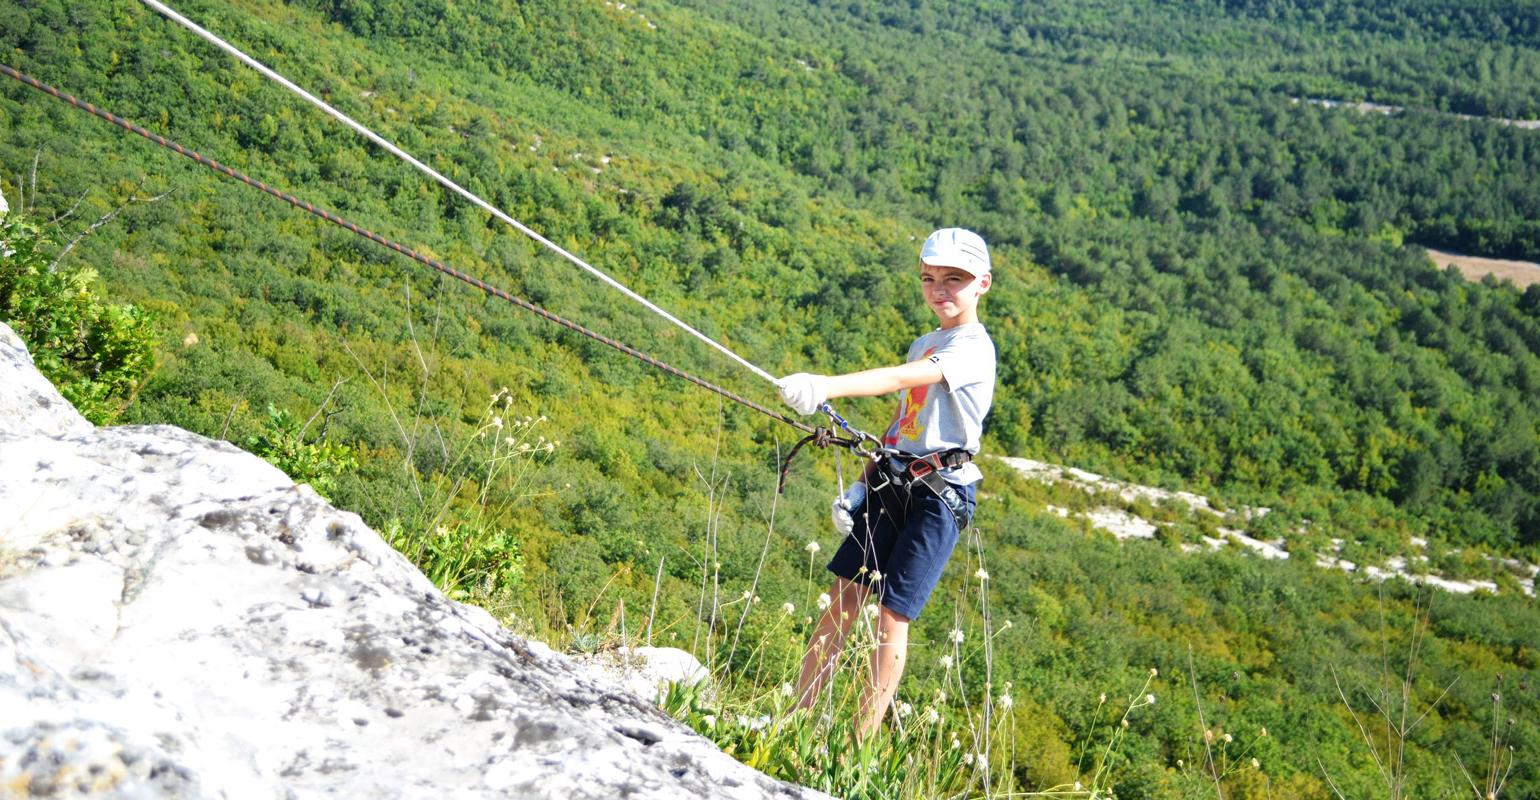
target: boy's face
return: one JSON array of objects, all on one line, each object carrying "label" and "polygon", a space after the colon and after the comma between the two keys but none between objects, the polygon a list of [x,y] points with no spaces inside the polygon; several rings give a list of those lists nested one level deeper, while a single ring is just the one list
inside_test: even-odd
[{"label": "boy's face", "polygon": [[977,305],[981,296],[989,290],[992,276],[988,273],[977,276],[959,268],[926,264],[921,262],[921,286],[926,303],[936,313],[942,329],[978,321]]}]

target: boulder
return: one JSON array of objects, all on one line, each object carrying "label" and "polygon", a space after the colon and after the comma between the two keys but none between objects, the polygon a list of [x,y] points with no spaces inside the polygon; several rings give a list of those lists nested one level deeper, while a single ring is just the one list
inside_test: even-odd
[{"label": "boulder", "polygon": [[750,770],[640,698],[541,644],[509,633],[482,610],[451,601],[352,513],[340,511],[259,458],[230,445],[167,426],[93,428],[32,370],[29,356],[9,329],[0,324],[0,795],[25,797],[218,798],[561,797],[708,798],[823,797]]}]

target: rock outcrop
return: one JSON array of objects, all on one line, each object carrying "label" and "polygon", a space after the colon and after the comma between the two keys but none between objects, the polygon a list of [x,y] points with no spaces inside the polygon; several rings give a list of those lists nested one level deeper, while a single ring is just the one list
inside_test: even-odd
[{"label": "rock outcrop", "polygon": [[165,426],[95,428],[79,416],[35,370],[16,335],[0,324],[0,797],[368,797],[811,797],[817,795],[746,768],[636,696],[588,672],[543,645],[511,635],[482,610],[450,601],[353,514],[339,511],[268,464],[228,444]]}]

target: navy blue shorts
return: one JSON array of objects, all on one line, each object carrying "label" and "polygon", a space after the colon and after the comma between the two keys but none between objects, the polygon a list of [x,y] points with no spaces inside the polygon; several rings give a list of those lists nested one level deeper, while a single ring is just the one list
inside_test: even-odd
[{"label": "navy blue shorts", "polygon": [[[914,484],[912,490],[891,485],[870,494],[862,508],[855,515],[853,532],[841,543],[827,567],[835,574],[873,589],[880,605],[911,620],[917,618],[939,580],[960,536],[956,518],[946,504],[924,484]],[[976,483],[965,486],[953,486],[971,511],[976,506]],[[874,584],[870,579],[874,570],[883,576]]]}]

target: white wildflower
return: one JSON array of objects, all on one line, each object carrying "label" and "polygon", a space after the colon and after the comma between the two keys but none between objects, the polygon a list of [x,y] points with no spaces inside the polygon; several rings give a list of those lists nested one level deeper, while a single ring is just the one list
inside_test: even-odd
[{"label": "white wildflower", "polygon": [[1260,764],[1257,758],[1253,757],[1250,761],[1251,766],[1255,769],[1260,769]]},{"label": "white wildflower", "polygon": [[1149,671],[1149,675],[1153,678],[1158,676],[1158,670],[1152,667]]},{"label": "white wildflower", "polygon": [[794,693],[794,689],[791,683],[787,682],[782,684],[780,688],[781,694],[786,697],[791,697]]},{"label": "white wildflower", "polygon": [[873,570],[870,575],[870,582],[874,583],[882,580],[884,576],[880,571]]},{"label": "white wildflower", "polygon": [[984,568],[980,567],[974,574],[975,577],[981,581],[987,581],[989,578],[989,574]]},{"label": "white wildflower", "polygon": [[1145,696],[1145,705],[1151,705],[1155,704],[1156,700],[1155,695],[1151,693]]},{"label": "white wildflower", "polygon": [[820,551],[821,547],[817,541],[810,541],[806,545],[804,549],[811,554],[815,554]]},{"label": "white wildflower", "polygon": [[493,428],[500,429],[502,428],[504,424],[502,418],[499,416],[494,416],[492,419],[491,424]]},{"label": "white wildflower", "polygon": [[741,599],[746,602],[751,600],[753,596],[751,591],[745,590],[742,595]]},{"label": "white wildflower", "polygon": [[937,724],[940,720],[940,715],[937,709],[932,706],[928,706],[925,711],[924,720],[925,724]]},{"label": "white wildflower", "polygon": [[782,608],[784,613],[788,615],[794,614],[796,610],[794,603],[790,602],[784,602]]},{"label": "white wildflower", "polygon": [[878,606],[875,604],[867,604],[863,610],[866,617],[870,619],[875,619],[878,615]]},{"label": "white wildflower", "polygon": [[953,666],[953,657],[949,654],[945,655],[942,655],[938,660],[941,667],[945,670],[950,670]]},{"label": "white wildflower", "polygon": [[911,703],[906,702],[899,702],[896,707],[896,713],[899,718],[905,718],[911,715],[913,711]]},{"label": "white wildflower", "polygon": [[997,705],[1003,710],[1010,710],[1013,706],[1013,698],[1008,694],[1002,694],[997,700]]},{"label": "white wildflower", "polygon": [[953,629],[948,636],[953,643],[961,644],[964,640],[964,633],[959,629]]},{"label": "white wildflower", "polygon": [[714,715],[707,715],[703,717],[703,722],[707,728],[715,728],[717,723],[717,717]]},{"label": "white wildflower", "polygon": [[817,599],[817,604],[820,610],[826,610],[831,606],[832,601],[828,593],[821,593]]},{"label": "white wildflower", "polygon": [[1224,742],[1227,744],[1233,742],[1233,735],[1227,733],[1222,736]]}]

